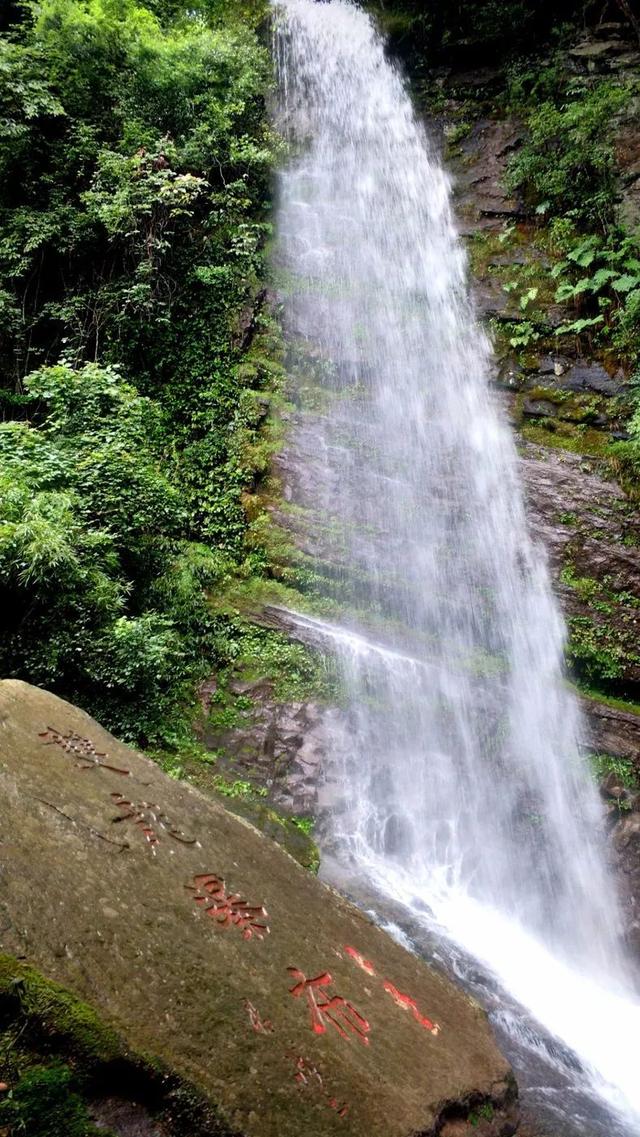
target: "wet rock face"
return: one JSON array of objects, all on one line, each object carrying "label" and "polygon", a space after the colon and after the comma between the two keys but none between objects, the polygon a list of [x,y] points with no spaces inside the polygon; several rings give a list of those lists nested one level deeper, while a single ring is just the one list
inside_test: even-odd
[{"label": "wet rock face", "polygon": [[616,157],[621,171],[619,191],[618,219],[620,223],[632,231],[640,225],[640,138],[638,134],[637,122],[622,123],[616,139]]},{"label": "wet rock face", "polygon": [[617,870],[617,875],[622,887],[622,897],[626,912],[626,927],[630,946],[636,955],[640,957],[640,800],[636,808],[620,816],[613,828],[612,839],[614,851],[614,864]]},{"label": "wet rock face", "polygon": [[462,233],[473,233],[479,230],[500,230],[505,220],[517,220],[524,216],[520,203],[509,195],[503,185],[503,177],[508,160],[521,144],[523,135],[520,125],[512,120],[499,121],[482,118],[474,122],[472,130],[460,145],[460,161],[455,163],[455,180],[456,206]]},{"label": "wet rock face", "polygon": [[[523,448],[522,468],[532,530],[547,551],[556,589],[569,624],[571,635],[570,648],[578,668],[589,678],[598,679],[598,668],[610,674],[604,677],[623,682],[633,689],[640,681],[640,654],[638,649],[640,625],[640,561],[637,554],[640,541],[640,521],[618,485],[600,476],[598,464],[581,456],[526,444]],[[606,719],[602,717],[595,727],[601,738],[605,729]],[[613,716],[609,716],[609,729],[613,729]],[[618,728],[622,729],[623,719],[618,718]],[[605,748],[613,754],[617,749]]]},{"label": "wet rock face", "polygon": [[218,765],[229,776],[249,779],[252,783],[265,789],[270,803],[283,812],[301,816],[316,816],[317,794],[326,744],[326,720],[334,713],[328,708],[312,702],[282,702],[275,699],[271,682],[259,681],[255,683],[231,683],[232,694],[247,695],[251,701],[251,708],[241,725],[224,732],[206,725],[202,733],[203,742],[209,749],[223,752]]},{"label": "wet rock face", "polygon": [[[563,394],[567,399],[569,394],[590,394],[611,400],[624,392],[624,374],[619,370],[612,374],[596,361],[579,358],[572,360],[560,354],[535,356],[532,352],[531,360],[526,367],[511,358],[507,357],[500,361],[497,378],[499,385],[526,392],[532,389],[542,389]],[[533,412],[537,414],[562,416],[562,401],[557,400],[542,411]],[[569,403],[569,410],[574,406]]]},{"label": "wet rock face", "polygon": [[[640,791],[636,788],[630,789],[616,773],[612,772],[601,783],[601,793],[609,812],[611,862],[619,887],[624,911],[627,940],[632,952],[640,959]],[[635,758],[640,773],[640,752],[636,751]]]},{"label": "wet rock face", "polygon": [[634,763],[640,777],[640,715],[614,708],[591,699],[582,698],[581,705],[588,730],[585,744],[594,751],[630,760]]},{"label": "wet rock face", "polygon": [[[2,893],[1,949],[22,958],[90,1004],[124,1036],[132,1051],[153,1055],[204,1093],[217,1112],[216,1137],[328,1137],[336,1133],[372,1137],[435,1136],[451,1112],[478,1112],[478,1125],[466,1120],[468,1136],[493,1137],[496,1117],[503,1123],[502,1135],[516,1133],[517,1119],[512,1079],[480,1009],[442,976],[406,952],[353,907],[298,866],[272,842],[191,787],[166,777],[153,763],[120,744],[83,713],[51,695],[12,680],[0,683],[0,834]],[[147,1121],[129,1116],[131,1133]]]},{"label": "wet rock face", "polygon": [[[636,510],[610,476],[603,462],[566,449],[539,446],[518,440],[531,530],[547,552],[552,581],[569,626],[569,660],[587,682],[597,687],[612,684],[637,700],[640,681],[640,523]],[[534,315],[549,332],[566,319],[567,310],[555,303],[546,249],[536,241],[536,228],[519,201],[510,199],[503,184],[509,158],[523,138],[518,121],[494,121],[481,109],[458,147],[448,154],[456,181],[456,203],[460,229],[469,240],[473,292],[480,317],[512,332],[532,314],[517,312],[518,296],[532,283],[538,291]],[[565,424],[576,452],[587,430],[599,446],[623,437],[629,413],[625,374],[613,361],[584,357],[565,342],[562,354],[547,347],[539,351],[536,343],[521,353],[505,346],[507,335],[498,338],[497,386],[503,390],[513,424],[526,428],[544,422],[560,435]],[[629,942],[640,953],[640,806],[637,795],[629,794],[609,777],[601,788],[609,807],[612,865],[623,897]],[[584,697],[585,749],[632,761],[640,774],[640,716]],[[565,63],[569,72],[631,74],[640,61],[636,44],[625,38],[629,29],[602,26],[597,36],[584,36],[569,53]],[[634,102],[621,116],[616,131],[616,156],[620,172],[618,220],[634,230],[640,218],[640,145],[637,128],[637,106]],[[514,237],[504,241],[506,222]],[[525,274],[537,265],[535,278]],[[456,75],[448,81],[455,90]]]}]

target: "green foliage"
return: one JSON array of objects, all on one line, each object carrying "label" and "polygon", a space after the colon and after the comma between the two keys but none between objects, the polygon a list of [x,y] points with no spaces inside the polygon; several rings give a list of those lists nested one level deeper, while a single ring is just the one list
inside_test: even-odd
[{"label": "green foliage", "polygon": [[[302,644],[293,642],[283,634],[237,620],[223,625],[222,634],[224,642],[219,651],[233,664],[235,671],[246,681],[265,679],[273,681],[275,698],[282,701],[296,701],[310,698],[334,701],[339,698],[337,675],[330,659],[321,654],[312,651]],[[224,688],[226,677],[224,673],[220,678]]]},{"label": "green foliage", "polygon": [[509,321],[503,324],[502,331],[507,335],[509,344],[512,348],[526,348],[537,342],[541,337],[541,333],[531,320],[524,319],[517,322]]},{"label": "green foliage", "polygon": [[561,571],[560,581],[575,592],[587,614],[568,617],[569,633],[568,657],[579,679],[602,690],[616,689],[630,669],[635,669],[640,660],[637,648],[636,623],[640,599],[627,591],[623,591],[612,577],[606,576],[600,579],[579,575],[573,563],[569,561]]},{"label": "green foliage", "polygon": [[263,787],[254,787],[251,782],[244,780],[238,780],[230,781],[221,775],[214,775],[213,784],[218,793],[227,798],[251,800],[257,797],[267,797],[267,790]]},{"label": "green foliage", "polygon": [[577,616],[568,618],[569,638],[567,657],[577,674],[587,682],[608,686],[612,681],[621,679],[624,670],[625,653],[615,634],[604,624],[597,623],[585,616]]},{"label": "green foliage", "polygon": [[482,1121],[492,1121],[495,1115],[495,1108],[491,1102],[486,1102],[470,1113],[468,1119],[470,1125],[475,1128],[479,1126]]},{"label": "green foliage", "polygon": [[[528,130],[523,146],[511,157],[506,181],[512,192],[519,192],[539,216],[537,244],[554,261],[550,276],[556,283],[554,303],[566,306],[566,318],[553,329],[557,347],[580,354],[601,352],[618,366],[638,365],[640,346],[640,244],[637,233],[626,232],[615,220],[618,173],[613,145],[621,111],[628,119],[631,100],[638,94],[635,80],[615,81],[603,76],[572,77],[561,52],[545,67],[537,59],[521,63],[511,70],[507,102],[510,111],[525,119]],[[551,420],[526,425],[523,432],[532,440],[604,456],[632,499],[640,497],[640,412],[636,412],[628,426],[630,440],[607,446],[591,432],[592,439],[586,437],[587,418],[577,427]],[[523,299],[524,322],[511,325],[511,347],[525,347],[534,341],[545,315],[532,321],[529,306]],[[576,629],[577,652],[589,670],[588,654],[597,670],[598,644],[588,644],[585,630]],[[616,669],[613,650],[602,665],[610,678]],[[637,384],[630,384],[631,401],[639,405]]]},{"label": "green foliage", "polygon": [[0,594],[4,604],[0,656],[3,673],[20,676],[77,701],[126,738],[145,742],[179,737],[195,683],[217,660],[206,594],[224,581],[245,554],[244,495],[269,453],[256,444],[264,411],[259,399],[279,382],[277,344],[260,299],[270,174],[275,148],[264,107],[272,75],[269,59],[255,32],[267,8],[265,0],[29,0],[0,43],[0,403],[5,423],[0,429]]},{"label": "green foliage", "polygon": [[610,774],[614,774],[625,788],[631,791],[640,790],[640,776],[637,768],[632,760],[601,753],[591,755],[591,763],[596,777],[601,780]]},{"label": "green foliage", "polygon": [[274,145],[265,124],[263,101],[269,75],[267,58],[233,10],[226,15],[224,27],[212,26],[203,4],[201,17],[164,26],[148,6],[128,0],[43,0],[21,42],[1,42],[0,107],[4,112],[0,141],[0,288],[7,293],[5,320],[7,364],[17,383],[34,364],[56,358],[63,341],[68,358],[94,358],[101,352],[135,366],[147,380],[166,377],[157,370],[174,362],[165,357],[170,347],[188,332],[176,327],[183,298],[199,296],[210,303],[212,326],[204,350],[216,347],[207,370],[215,369],[215,355],[228,357],[234,315],[251,294],[263,228],[262,211]]},{"label": "green foliage", "polygon": [[40,425],[12,422],[0,425],[0,585],[6,630],[0,650],[2,671],[77,697],[123,736],[154,738],[186,697],[185,684],[201,673],[200,648],[212,643],[213,628],[202,590],[217,578],[218,564],[213,553],[185,541],[186,515],[163,462],[161,418],[157,405],[142,397],[112,369],[90,364],[77,371],[62,365],[33,374],[24,384],[39,413]]},{"label": "green foliage", "polygon": [[523,145],[510,160],[506,183],[511,192],[522,192],[528,201],[540,211],[567,215],[582,225],[594,225],[604,228],[612,218],[615,195],[615,165],[611,121],[630,96],[627,88],[612,82],[600,82],[593,86],[576,79],[564,87],[558,102],[546,100],[532,107],[527,119],[528,135]]},{"label": "green foliage", "polygon": [[315,826],[315,819],[311,817],[293,817],[290,822],[308,836],[312,836]]},{"label": "green foliage", "polygon": [[486,62],[502,62],[504,57],[531,47],[536,41],[548,37],[550,27],[566,16],[572,16],[584,6],[574,0],[537,0],[536,4],[527,0],[457,0],[445,3],[440,0],[370,0],[370,5],[379,17],[394,46],[413,55],[426,55],[429,62],[459,57],[466,61],[470,55]]},{"label": "green foliage", "polygon": [[640,246],[637,240],[613,228],[606,239],[597,234],[571,240],[565,246],[565,257],[555,264],[550,275],[560,282],[555,295],[556,302],[571,303],[578,315],[555,330],[557,335],[573,334],[579,335],[587,329],[599,328],[603,336],[609,336],[617,348],[629,355],[637,354],[640,329]]},{"label": "green foliage", "polygon": [[628,428],[630,437],[628,441],[616,443],[610,447],[608,456],[611,466],[629,495],[634,501],[640,500],[640,401],[636,400],[636,409]]}]

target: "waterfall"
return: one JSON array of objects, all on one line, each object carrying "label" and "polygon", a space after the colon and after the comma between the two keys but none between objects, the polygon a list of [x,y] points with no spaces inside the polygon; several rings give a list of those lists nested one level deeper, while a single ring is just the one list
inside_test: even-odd
[{"label": "waterfall", "polygon": [[280,95],[279,119],[292,149],[279,183],[277,258],[293,369],[314,371],[316,405],[302,410],[296,430],[306,444],[307,463],[296,503],[322,538],[317,560],[331,566],[327,587],[339,597],[334,618],[314,622],[338,660],[348,705],[349,739],[326,770],[332,848],[337,858],[412,910],[427,907],[451,937],[488,965],[515,997],[580,1056],[600,1092],[640,1122],[640,1092],[633,1049],[640,1032],[640,1009],[627,979],[619,911],[603,848],[603,818],[595,786],[578,748],[580,725],[576,703],[562,676],[564,625],[551,591],[544,555],[529,536],[513,438],[490,386],[491,346],[478,324],[466,285],[466,260],[452,216],[450,181],[415,114],[405,86],[369,16],[348,0],[278,0],[273,26]]}]

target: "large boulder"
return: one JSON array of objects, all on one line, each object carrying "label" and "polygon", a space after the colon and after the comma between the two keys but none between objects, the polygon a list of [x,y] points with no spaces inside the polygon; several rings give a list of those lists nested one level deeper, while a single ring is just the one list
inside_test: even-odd
[{"label": "large boulder", "polygon": [[499,1053],[482,1010],[440,974],[398,946],[358,910],[314,878],[259,832],[186,784],[169,779],[152,761],[120,744],[87,715],[54,696],[17,681],[0,682],[1,950],[23,959],[95,1007],[135,1051],[152,1055],[204,1093],[223,1119],[215,1133],[267,1137],[323,1137],[330,1134],[389,1137],[458,1133],[503,1137],[515,1132],[515,1092],[508,1064]]}]

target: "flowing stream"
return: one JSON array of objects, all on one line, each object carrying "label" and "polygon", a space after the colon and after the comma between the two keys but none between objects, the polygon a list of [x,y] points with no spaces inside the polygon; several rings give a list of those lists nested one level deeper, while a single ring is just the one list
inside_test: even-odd
[{"label": "flowing stream", "polygon": [[467,292],[465,257],[454,226],[449,179],[414,113],[405,85],[367,14],[347,0],[277,0],[273,44],[279,73],[280,121],[293,150],[279,181],[278,256],[293,372],[313,372],[316,404],[302,411],[297,429],[308,437],[309,456],[297,504],[318,536],[317,564],[341,599],[335,618],[312,623],[339,661],[348,703],[349,739],[326,770],[330,862],[375,890],[481,964],[504,990],[502,1033],[521,1034],[523,1017],[575,1055],[576,1081],[585,1097],[612,1110],[603,1129],[586,1114],[564,1133],[640,1134],[640,1008],[624,955],[615,888],[605,868],[601,809],[592,779],[578,750],[578,708],[561,675],[565,629],[551,590],[544,557],[528,534],[514,442],[488,384],[493,358]]}]

